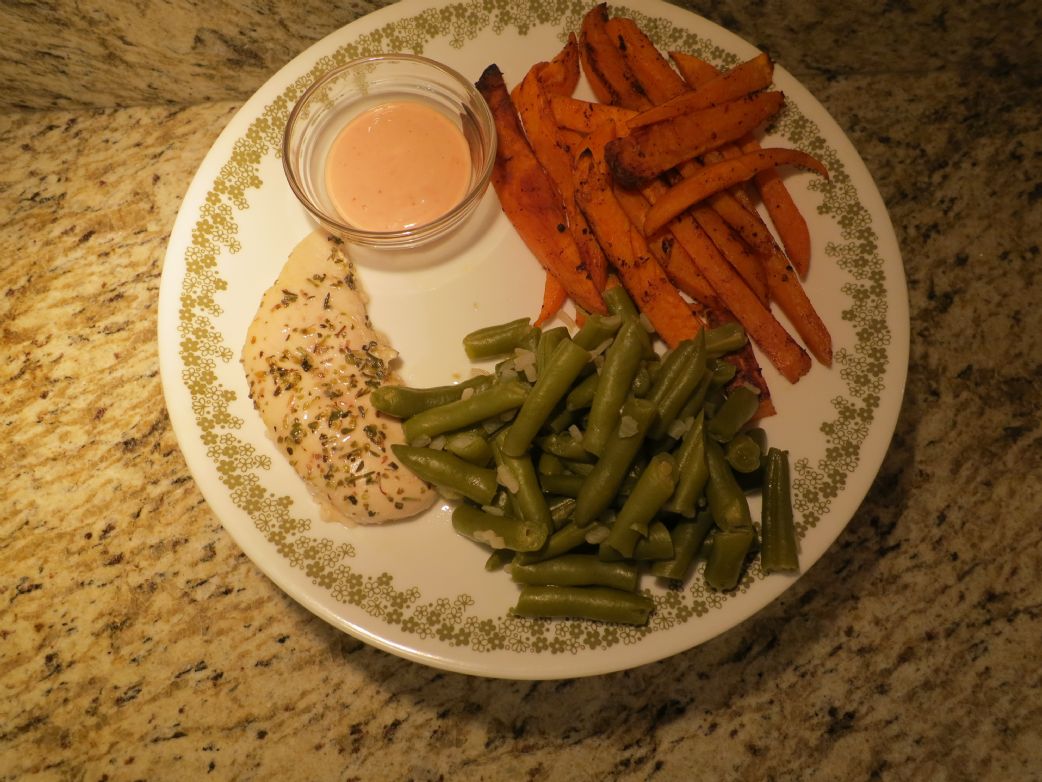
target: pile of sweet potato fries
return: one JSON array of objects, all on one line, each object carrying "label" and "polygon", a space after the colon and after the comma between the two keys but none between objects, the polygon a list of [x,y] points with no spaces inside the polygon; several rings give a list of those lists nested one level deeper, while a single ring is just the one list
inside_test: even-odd
[{"label": "pile of sweet potato fries", "polygon": [[[585,312],[605,313],[601,290],[619,280],[666,343],[673,346],[710,326],[737,319],[781,375],[794,383],[811,368],[809,352],[826,366],[832,362],[831,337],[799,283],[808,271],[811,244],[807,226],[775,168],[795,165],[828,176],[823,165],[800,150],[762,149],[752,134],[784,107],[783,93],[770,90],[774,66],[763,54],[724,72],[691,55],[670,51],[668,61],[632,19],[611,17],[602,3],[585,14],[578,39],[574,34],[553,61],[536,63],[510,92],[497,65],[489,65],[477,84],[495,116],[499,146],[492,181],[506,215],[548,273],[539,324],[553,317],[569,296]],[[761,391],[760,416],[774,413],[770,395],[751,348],[739,355],[739,381],[756,385]],[[599,102],[572,98],[582,71]],[[806,349],[774,318],[772,303],[785,313]],[[780,240],[780,245],[756,208],[761,200]]]}]

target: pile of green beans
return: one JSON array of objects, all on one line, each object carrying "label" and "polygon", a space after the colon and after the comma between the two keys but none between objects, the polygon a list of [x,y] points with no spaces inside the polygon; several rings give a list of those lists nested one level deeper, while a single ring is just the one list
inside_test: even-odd
[{"label": "pile of green beans", "polygon": [[[398,462],[457,502],[451,521],[456,532],[490,549],[487,570],[506,569],[521,588],[514,615],[550,617],[566,616],[639,625],[647,623],[654,601],[639,585],[642,572],[673,582],[688,580],[702,559],[706,584],[719,591],[734,590],[759,551],[764,573],[799,569],[786,452],[766,446],[763,430],[751,425],[759,404],[757,391],[733,381],[736,366],[725,358],[746,344],[745,332],[734,322],[705,331],[659,356],[633,304],[621,287],[604,292],[610,316],[590,315],[574,335],[562,326],[541,331],[525,319],[485,328],[464,337],[465,350],[472,359],[499,359],[494,371],[459,384],[428,389],[383,386],[371,395],[376,409],[401,419],[408,444],[392,446]],[[748,492],[762,490],[763,512],[759,529],[750,512]]]}]

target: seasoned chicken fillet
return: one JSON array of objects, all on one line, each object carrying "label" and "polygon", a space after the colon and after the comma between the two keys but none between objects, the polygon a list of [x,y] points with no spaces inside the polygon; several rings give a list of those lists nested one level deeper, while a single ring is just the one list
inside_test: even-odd
[{"label": "seasoned chicken fillet", "polygon": [[377,412],[367,401],[372,390],[395,379],[388,365],[398,354],[380,340],[370,325],[363,297],[356,288],[354,267],[341,250],[340,243],[322,232],[314,232],[294,249],[275,284],[267,291],[249,328],[242,356],[251,398],[274,440],[318,500],[327,519],[350,524],[379,523],[412,516],[431,506],[437,493],[394,460],[390,445],[404,441],[400,423]]}]

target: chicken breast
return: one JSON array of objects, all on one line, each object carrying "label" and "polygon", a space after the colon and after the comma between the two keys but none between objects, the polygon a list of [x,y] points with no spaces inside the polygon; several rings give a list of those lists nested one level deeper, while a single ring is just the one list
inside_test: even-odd
[{"label": "chicken breast", "polygon": [[337,240],[320,231],[309,235],[294,249],[274,285],[265,294],[248,330],[242,358],[252,400],[277,445],[320,503],[325,519],[349,524],[386,522],[415,515],[433,504],[437,493],[395,461],[390,445],[404,441],[400,422],[377,412],[366,400],[372,390],[395,379],[389,365],[398,353],[380,341],[367,316],[365,301],[356,286],[355,269]]}]

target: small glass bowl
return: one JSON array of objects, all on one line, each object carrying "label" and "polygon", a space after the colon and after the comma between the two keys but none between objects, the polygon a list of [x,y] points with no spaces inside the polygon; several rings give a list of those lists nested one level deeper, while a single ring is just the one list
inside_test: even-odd
[{"label": "small glass bowl", "polygon": [[[476,88],[460,74],[442,64],[424,57],[405,54],[387,54],[353,60],[326,73],[307,89],[292,109],[284,135],[282,153],[284,170],[294,194],[325,229],[349,242],[376,248],[412,247],[443,237],[462,223],[477,207],[489,183],[496,152],[496,132],[490,109]],[[470,151],[471,174],[469,187],[464,197],[448,212],[428,223],[395,231],[366,230],[349,224],[336,210],[326,188],[325,167],[331,144],[346,124],[359,114],[378,105],[397,100],[420,101],[437,110],[450,119],[463,134]]]}]

